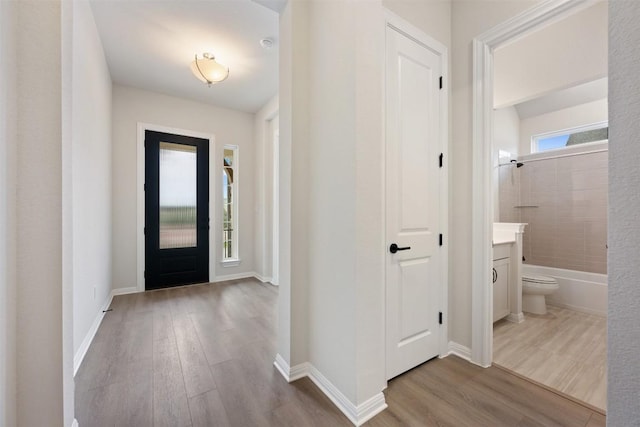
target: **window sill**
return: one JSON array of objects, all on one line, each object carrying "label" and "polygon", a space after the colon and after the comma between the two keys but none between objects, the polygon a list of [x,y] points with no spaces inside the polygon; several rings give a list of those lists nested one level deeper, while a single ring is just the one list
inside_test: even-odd
[{"label": "window sill", "polygon": [[225,267],[234,267],[240,265],[241,261],[240,259],[229,259],[221,261],[222,266]]}]

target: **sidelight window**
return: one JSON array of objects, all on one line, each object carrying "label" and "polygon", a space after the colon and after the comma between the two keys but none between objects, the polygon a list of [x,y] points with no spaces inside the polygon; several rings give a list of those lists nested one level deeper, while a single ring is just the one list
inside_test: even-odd
[{"label": "sidelight window", "polygon": [[238,260],[238,166],[238,146],[225,145],[224,149],[223,162],[222,188],[223,196],[223,253],[222,262]]}]

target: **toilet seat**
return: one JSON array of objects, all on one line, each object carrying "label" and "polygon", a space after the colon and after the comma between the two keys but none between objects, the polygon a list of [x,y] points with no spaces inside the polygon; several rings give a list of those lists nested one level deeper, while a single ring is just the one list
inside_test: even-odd
[{"label": "toilet seat", "polygon": [[555,278],[551,277],[538,275],[532,276],[522,275],[522,286],[524,294],[540,294],[544,295],[549,294],[560,288]]},{"label": "toilet seat", "polygon": [[550,285],[557,284],[557,282],[555,278],[546,276],[538,275],[532,276],[526,275],[522,275],[522,278],[523,282],[527,282],[533,284]]}]

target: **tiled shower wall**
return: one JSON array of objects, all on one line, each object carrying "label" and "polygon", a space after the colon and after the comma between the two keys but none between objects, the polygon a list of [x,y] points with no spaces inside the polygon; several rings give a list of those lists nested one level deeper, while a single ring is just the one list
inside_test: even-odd
[{"label": "tiled shower wall", "polygon": [[607,220],[608,152],[594,153],[527,162],[520,168],[510,165],[500,167],[499,178],[500,222],[528,222],[523,238],[523,254],[527,264],[606,274],[607,258]]}]

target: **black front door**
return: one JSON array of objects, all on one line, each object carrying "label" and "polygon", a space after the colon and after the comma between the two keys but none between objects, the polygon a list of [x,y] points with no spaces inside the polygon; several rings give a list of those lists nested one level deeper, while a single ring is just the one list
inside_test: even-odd
[{"label": "black front door", "polygon": [[147,130],[145,134],[145,286],[146,290],[192,283],[208,282],[209,278],[209,169],[209,140],[164,133]]}]

